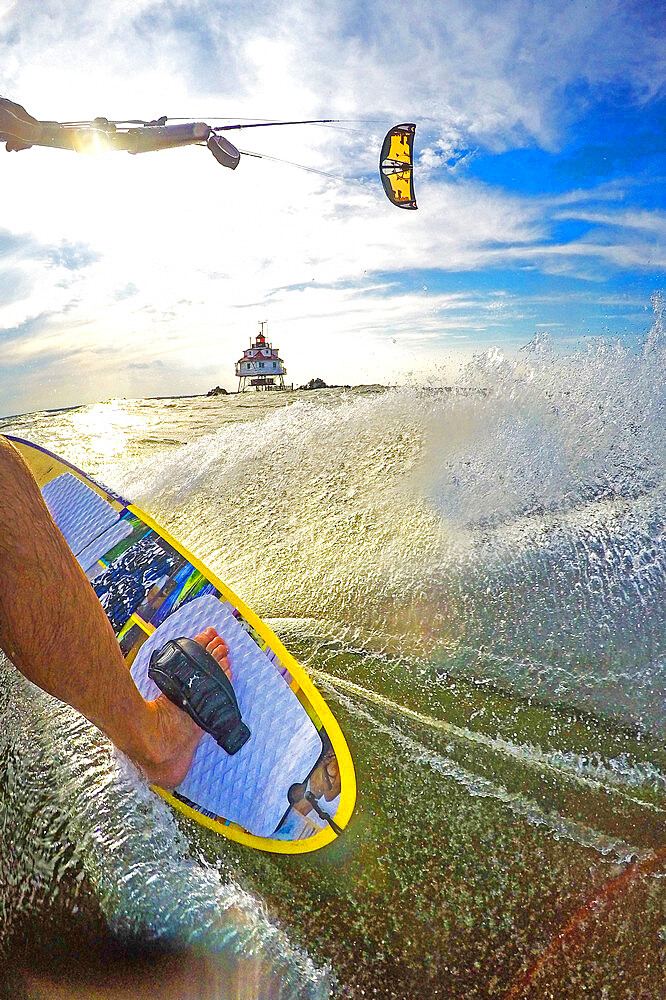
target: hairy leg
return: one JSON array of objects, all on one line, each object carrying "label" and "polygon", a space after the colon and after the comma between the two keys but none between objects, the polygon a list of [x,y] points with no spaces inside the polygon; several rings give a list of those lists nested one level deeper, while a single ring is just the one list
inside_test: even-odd
[{"label": "hairy leg", "polygon": [[[0,439],[0,646],[21,672],[41,688],[75,708],[101,730],[144,771],[148,779],[167,788],[176,786],[186,775],[203,731],[163,695],[148,703],[141,697],[130,675],[111,626],[91,586],[50,515],[32,475],[19,453],[5,438]],[[205,639],[224,670],[228,669],[227,649],[222,639],[206,630],[196,640]]]}]

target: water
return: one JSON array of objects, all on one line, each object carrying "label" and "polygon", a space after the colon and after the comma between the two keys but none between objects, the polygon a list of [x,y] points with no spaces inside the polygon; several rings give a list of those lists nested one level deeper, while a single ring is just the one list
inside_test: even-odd
[{"label": "water", "polygon": [[513,360],[494,350],[467,365],[454,392],[435,386],[157,400],[116,400],[54,413],[30,414],[0,423],[0,430],[38,441],[134,499],[198,555],[271,625],[313,676],[343,727],[357,765],[359,797],[356,815],[343,839],[311,857],[275,857],[249,851],[176,817],[88,724],[38,691],[2,661],[0,910],[7,975],[31,996],[51,995],[64,980],[72,997],[118,986],[110,970],[124,970],[127,995],[140,995],[151,976],[163,980],[166,997],[480,998],[535,997],[661,998],[666,996],[666,750],[663,728],[666,689],[665,338],[661,303],[657,302],[653,326],[638,350],[603,341],[562,356],[542,336]]}]

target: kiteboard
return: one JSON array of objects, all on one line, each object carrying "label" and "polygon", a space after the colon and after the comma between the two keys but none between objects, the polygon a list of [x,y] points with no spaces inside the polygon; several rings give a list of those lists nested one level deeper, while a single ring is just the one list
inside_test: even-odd
[{"label": "kiteboard", "polygon": [[151,700],[161,693],[147,672],[152,653],[172,639],[195,636],[211,625],[228,645],[234,693],[250,736],[238,752],[228,755],[209,733],[203,736],[186,779],[170,793],[154,785],[154,790],[183,815],[230,839],[256,849],[287,854],[311,852],[331,843],[343,832],[352,815],[356,794],[354,767],[348,745],[330,709],[306,673],[267,625],[200,561],[139,508],[65,460],[28,441],[8,436],[30,466],[50,513],[91,584],[113,628],[135,684],[144,697]]}]

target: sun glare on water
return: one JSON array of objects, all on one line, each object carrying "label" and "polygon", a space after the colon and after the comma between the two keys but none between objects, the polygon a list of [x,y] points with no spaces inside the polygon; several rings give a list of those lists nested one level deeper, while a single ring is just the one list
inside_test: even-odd
[{"label": "sun glare on water", "polygon": [[105,458],[111,458],[122,453],[126,447],[132,430],[136,424],[136,415],[131,413],[124,401],[119,399],[112,399],[106,402],[90,405],[74,412],[68,417],[73,429],[81,440],[89,441],[96,451]]}]

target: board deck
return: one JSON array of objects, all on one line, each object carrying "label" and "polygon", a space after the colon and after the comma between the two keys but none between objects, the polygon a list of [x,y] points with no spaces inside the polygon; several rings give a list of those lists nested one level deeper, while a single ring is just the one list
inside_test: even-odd
[{"label": "board deck", "polygon": [[[228,644],[233,684],[243,718],[253,735],[238,753],[229,757],[208,734],[203,736],[186,779],[172,793],[153,786],[178,811],[230,839],[258,849],[280,853],[309,853],[331,843],[348,824],[355,804],[356,786],[352,757],[334,715],[305,672],[268,627],[211,572],[147,514],[65,460],[32,443],[6,435],[28,463],[54,519],[92,585],[114,629],[131,675],[143,696],[150,699],[160,693],[146,673],[151,652],[172,637],[194,636],[208,626],[213,626]],[[316,807],[302,797],[306,789],[316,801]]]}]

